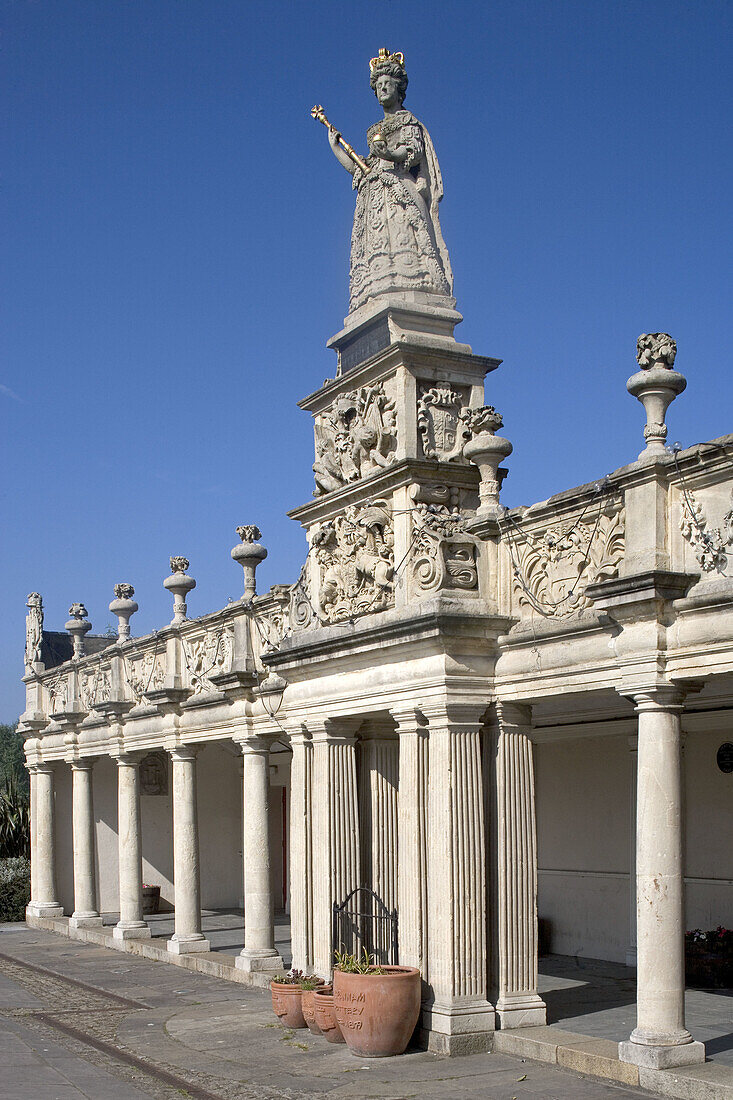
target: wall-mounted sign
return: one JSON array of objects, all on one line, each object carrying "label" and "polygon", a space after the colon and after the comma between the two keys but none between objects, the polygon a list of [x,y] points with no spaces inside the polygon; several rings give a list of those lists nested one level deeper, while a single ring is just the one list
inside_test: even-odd
[{"label": "wall-mounted sign", "polygon": [[727,741],[719,747],[716,758],[719,769],[725,773],[733,773],[733,743]]}]

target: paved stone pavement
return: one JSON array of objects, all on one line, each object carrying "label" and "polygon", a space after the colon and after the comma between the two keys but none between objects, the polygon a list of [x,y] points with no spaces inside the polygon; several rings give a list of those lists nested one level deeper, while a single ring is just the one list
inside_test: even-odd
[{"label": "paved stone pavement", "polygon": [[170,1100],[295,1100],[306,1097],[441,1100],[529,1100],[612,1100],[643,1095],[641,1090],[605,1083],[554,1067],[495,1053],[448,1060],[422,1051],[382,1061],[363,1061],[302,1031],[285,1031],[274,1021],[267,993],[93,945],[76,942],[20,925],[0,925],[0,1099],[7,1100],[137,1100],[147,1097]]}]

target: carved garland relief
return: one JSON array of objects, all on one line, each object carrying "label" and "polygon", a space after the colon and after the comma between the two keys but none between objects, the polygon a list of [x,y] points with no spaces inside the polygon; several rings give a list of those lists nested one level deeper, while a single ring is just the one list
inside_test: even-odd
[{"label": "carved garland relief", "polygon": [[588,585],[617,575],[618,565],[624,555],[625,535],[625,511],[621,509],[610,514],[600,515],[597,526],[594,521],[571,524],[550,528],[538,535],[528,536],[516,553],[518,572],[514,577],[514,591],[520,605],[550,617],[563,618],[589,606],[591,601],[584,594]]},{"label": "carved garland relief", "polygon": [[342,488],[346,484],[356,481],[390,465],[394,460],[397,443],[397,422],[394,401],[386,394],[382,384],[375,384],[346,393],[336,399],[330,409],[317,417],[315,427],[315,442],[316,458],[313,468],[316,483],[315,496]]},{"label": "carved garland relief", "polygon": [[391,515],[385,501],[373,505],[351,506],[340,516],[323,524],[314,535],[312,545],[319,571],[319,597],[320,613],[327,622],[337,622],[386,609],[394,604],[394,536]]},{"label": "carved garland relief", "polygon": [[186,638],[182,639],[183,643],[184,658],[189,678],[189,684],[193,697],[203,694],[217,693],[219,690],[209,678],[212,673],[227,672],[231,670],[233,650],[233,628],[212,629],[194,640]]},{"label": "carved garland relief", "polygon": [[710,528],[702,506],[691,491],[687,491],[683,500],[680,522],[680,530],[683,537],[690,545],[697,562],[705,572],[722,572],[726,569],[728,561],[727,547],[733,545],[733,507],[724,515],[720,527]]}]

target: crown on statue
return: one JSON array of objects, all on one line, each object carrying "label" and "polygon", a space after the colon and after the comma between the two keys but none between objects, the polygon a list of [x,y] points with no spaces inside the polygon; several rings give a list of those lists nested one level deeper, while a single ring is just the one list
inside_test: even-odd
[{"label": "crown on statue", "polygon": [[390,53],[387,47],[379,48],[378,56],[370,59],[370,71],[374,71],[377,66],[389,62],[393,62],[404,68],[404,55],[400,52]]}]

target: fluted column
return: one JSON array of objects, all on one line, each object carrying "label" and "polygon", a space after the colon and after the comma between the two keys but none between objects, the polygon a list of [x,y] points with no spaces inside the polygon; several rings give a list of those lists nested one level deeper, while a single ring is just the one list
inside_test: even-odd
[{"label": "fluted column", "polygon": [[334,902],[342,902],[349,893],[359,885],[359,838],[355,748],[355,735],[337,721],[326,720],[319,723],[308,722],[313,744],[313,834],[313,912],[314,946],[313,967],[316,973],[324,977],[330,976],[332,965],[332,914]]},{"label": "fluted column", "polygon": [[63,916],[63,909],[57,898],[56,885],[54,770],[52,764],[41,764],[30,765],[31,789],[31,837],[32,893],[31,900],[27,908],[29,915],[40,917]]},{"label": "fluted column", "polygon": [[628,1041],[619,1044],[619,1059],[652,1069],[662,1069],[705,1061],[705,1044],[694,1041],[685,1026],[684,1003],[684,902],[681,745],[680,717],[685,694],[670,686],[655,686],[632,693],[638,718],[636,881],[637,907],[637,1024]]},{"label": "fluted column", "polygon": [[252,736],[240,743],[243,756],[243,842],[245,937],[244,947],[236,960],[236,966],[247,971],[283,970],[284,963],[274,945],[274,914],[271,875],[269,824],[269,757],[271,737]]},{"label": "fluted column", "polygon": [[290,798],[290,913],[292,956],[292,967],[309,973],[313,963],[313,929],[312,852],[311,844],[312,828],[311,811],[312,757],[312,746],[306,730],[300,724],[290,729],[290,741],[292,752]]},{"label": "fluted column", "polygon": [[496,812],[495,825],[497,927],[496,988],[496,1013],[502,1029],[542,1025],[546,1024],[546,1007],[538,993],[537,905],[537,842],[534,775],[530,709],[515,704],[499,703],[496,708],[497,714],[495,757]]},{"label": "fluted column", "polygon": [[428,965],[434,1000],[424,1015],[430,1032],[429,1049],[444,1053],[471,1053],[487,1050],[494,1027],[494,1010],[487,998],[486,953],[486,891],[484,813],[481,749],[481,712],[477,707],[450,705],[442,709],[423,709],[429,722],[429,780],[430,858],[428,864],[429,919]]},{"label": "fluted column", "polygon": [[72,802],[74,911],[69,921],[70,927],[83,928],[102,926],[102,919],[96,908],[95,827],[93,807],[93,783],[92,776],[93,760],[77,760],[72,762]]},{"label": "fluted column", "polygon": [[398,868],[399,958],[401,963],[419,968],[424,981],[428,980],[427,938],[428,916],[427,849],[428,823],[428,730],[415,708],[402,711],[391,710],[396,723],[399,741],[398,847],[399,855]]},{"label": "fluted column", "polygon": [[142,915],[142,844],[139,777],[139,758],[124,754],[116,758],[118,773],[118,838],[119,896],[120,918],[113,931],[113,937],[119,939],[150,938],[151,932]]},{"label": "fluted column", "polygon": [[197,748],[190,746],[182,746],[170,751],[172,763],[174,871],[175,898],[174,933],[167,945],[168,951],[175,953],[206,952],[210,950],[210,944],[203,934],[201,927],[201,904],[196,765]]},{"label": "fluted column", "polygon": [[[361,849],[360,856],[362,884],[367,883],[391,912],[397,905],[398,829],[399,742],[396,736],[373,731],[368,734],[360,734],[361,764],[360,784],[364,789],[360,793],[360,831]],[[365,813],[361,813],[362,802]]]}]

